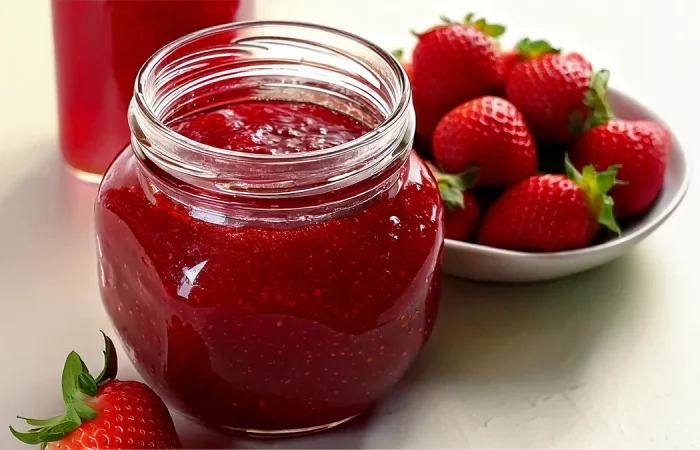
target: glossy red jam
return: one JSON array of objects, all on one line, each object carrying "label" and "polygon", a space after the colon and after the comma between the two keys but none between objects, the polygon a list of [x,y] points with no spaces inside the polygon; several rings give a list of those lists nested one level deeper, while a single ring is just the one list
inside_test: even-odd
[{"label": "glossy red jam", "polygon": [[175,39],[205,27],[241,20],[250,20],[254,0],[52,0],[58,93],[61,150],[68,165],[81,172],[100,175],[119,152],[128,144],[130,132],[127,123],[127,110],[133,91],[136,74],[148,57],[161,47]]},{"label": "glossy red jam", "polygon": [[348,142],[365,134],[369,129],[363,124],[343,114],[321,106],[307,103],[276,101],[251,101],[232,104],[226,107],[189,117],[171,124],[172,129],[189,138],[217,148],[264,154],[286,154],[320,150]]},{"label": "glossy red jam", "polygon": [[[440,288],[440,267],[443,233],[439,193],[424,163],[414,154],[400,167],[397,182],[361,208],[292,228],[276,225],[235,227],[214,223],[204,210],[180,205],[161,192],[145,193],[151,177],[129,148],[114,162],[101,186],[96,211],[102,296],[104,303],[135,364],[148,382],[183,412],[209,425],[243,430],[283,430],[312,428],[340,421],[362,412],[399,380],[423,346],[434,325]],[[180,120],[170,127],[191,138],[215,146],[259,153],[293,153],[321,149],[357,138],[368,131],[366,126],[345,115],[320,106],[277,101],[262,101],[237,104]]]}]

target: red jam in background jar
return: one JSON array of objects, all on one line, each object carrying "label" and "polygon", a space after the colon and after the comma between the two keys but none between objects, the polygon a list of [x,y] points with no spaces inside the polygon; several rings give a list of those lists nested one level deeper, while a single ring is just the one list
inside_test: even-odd
[{"label": "red jam in background jar", "polygon": [[60,131],[60,144],[64,159],[74,172],[86,179],[99,179],[115,156],[128,144],[130,133],[126,119],[128,105],[132,95],[136,74],[148,57],[161,47],[177,38],[206,27],[252,18],[253,0],[52,0]]},{"label": "red jam in background jar", "polygon": [[[166,63],[174,48],[182,56],[182,41],[163,50],[142,70],[130,115],[134,146],[124,150],[109,169],[98,193],[96,215],[101,291],[104,304],[134,364],[148,383],[183,413],[209,426],[261,435],[287,435],[325,429],[358,415],[379,399],[402,377],[429,337],[435,322],[440,291],[443,220],[439,192],[423,161],[410,150],[415,123],[405,76],[395,61],[362,39],[333,30],[308,25],[260,22],[206,30],[183,45],[189,53],[216,48],[222,59],[210,58],[208,67],[194,67],[196,58],[171,58],[171,64],[194,64],[176,72]],[[301,49],[294,75],[289,72],[289,49],[300,34],[324,43],[334,37],[339,48],[365,52],[363,61],[337,68],[321,44]],[[280,47],[230,60],[230,54],[256,40],[268,42],[272,35]],[[178,90],[178,83],[152,83],[153,79],[178,72],[183,86],[201,74],[202,86]],[[247,42],[240,46],[212,38],[239,26]],[[342,78],[350,69],[362,76],[381,76],[375,85],[352,77]],[[324,73],[317,72],[318,61],[325,61]],[[165,98],[175,103],[169,107],[157,102]],[[169,95],[157,89],[169,89],[183,96]],[[212,81],[218,69],[224,78]],[[333,58],[350,58],[338,51]]]}]

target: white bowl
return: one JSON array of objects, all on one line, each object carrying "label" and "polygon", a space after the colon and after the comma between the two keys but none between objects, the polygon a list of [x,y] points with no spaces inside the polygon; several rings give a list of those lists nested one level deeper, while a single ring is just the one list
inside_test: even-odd
[{"label": "white bowl", "polygon": [[[579,250],[549,253],[531,253],[505,250],[447,239],[445,240],[444,259],[444,273],[476,281],[502,283],[527,283],[554,279],[585,271],[610,262],[627,252],[660,226],[674,211],[681,202],[688,188],[690,177],[690,166],[687,155],[674,137],[672,150],[668,162],[663,190],[649,212],[635,221],[626,225],[621,236],[594,246]],[[626,119],[647,119],[661,121],[653,112],[619,91],[610,88],[609,99],[613,110],[618,117]]]}]

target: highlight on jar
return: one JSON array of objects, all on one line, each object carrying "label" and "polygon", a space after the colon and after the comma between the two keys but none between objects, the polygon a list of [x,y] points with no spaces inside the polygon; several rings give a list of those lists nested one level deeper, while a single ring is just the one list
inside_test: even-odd
[{"label": "highlight on jar", "polygon": [[389,391],[410,366],[430,336],[437,312],[443,239],[443,210],[437,185],[423,161],[411,150],[415,124],[407,77],[393,56],[360,37],[325,27],[294,23],[255,22],[215,27],[189,35],[159,50],[140,70],[129,114],[133,143],[114,160],[101,185],[95,207],[101,294],[105,306],[139,374],[170,404],[194,420],[213,427],[255,435],[291,435],[327,429],[359,415]]},{"label": "highlight on jar", "polygon": [[144,0],[134,1],[112,0],[52,0],[53,27],[57,85],[60,146],[64,162],[71,173],[86,181],[99,182],[112,160],[128,145],[130,133],[126,118],[137,72],[149,56],[171,41],[201,29],[226,23],[254,19],[255,0]]}]

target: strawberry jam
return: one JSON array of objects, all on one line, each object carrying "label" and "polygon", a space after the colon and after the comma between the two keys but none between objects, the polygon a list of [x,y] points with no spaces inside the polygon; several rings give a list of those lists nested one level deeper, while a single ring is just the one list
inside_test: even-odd
[{"label": "strawberry jam", "polygon": [[[160,121],[163,126],[153,127],[156,113],[144,114],[139,99],[130,113],[133,142],[112,164],[101,185],[95,208],[101,291],[104,304],[135,366],[151,386],[180,411],[206,425],[256,434],[288,434],[325,429],[359,414],[389,390],[402,376],[430,336],[437,313],[443,233],[443,213],[437,188],[423,161],[410,151],[414,125],[407,88],[395,97],[397,114],[370,126],[361,113],[349,106],[341,111],[316,103],[289,100],[295,91],[284,91],[283,99],[246,97],[238,102],[221,103],[208,98],[206,105]],[[389,55],[380,56],[390,68],[402,74]],[[295,84],[301,98],[304,84]]]},{"label": "strawberry jam", "polygon": [[180,120],[170,125],[173,130],[189,138],[205,144],[223,149],[238,150],[251,153],[272,154],[284,154],[320,150],[348,142],[365,134],[368,130],[367,126],[340,113],[324,107],[307,103],[275,101],[237,103]]},{"label": "strawberry jam", "polygon": [[126,120],[127,110],[138,70],[150,55],[170,41],[202,28],[239,20],[250,20],[253,0],[52,0],[53,22],[58,92],[61,150],[68,165],[88,179],[101,177],[109,164],[129,141],[129,128]]}]

